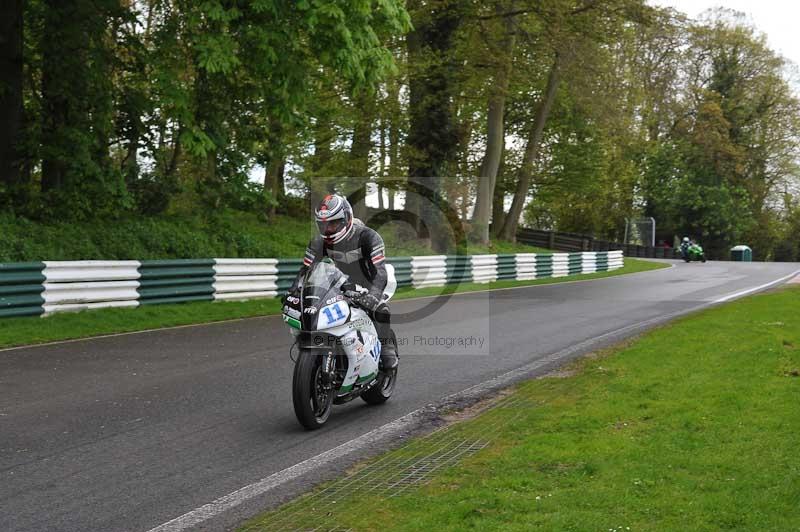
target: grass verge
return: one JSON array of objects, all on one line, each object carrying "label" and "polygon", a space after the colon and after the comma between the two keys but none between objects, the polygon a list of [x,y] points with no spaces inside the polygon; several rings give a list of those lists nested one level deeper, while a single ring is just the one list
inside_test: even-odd
[{"label": "grass verge", "polygon": [[[53,315],[46,318],[33,317],[0,319],[0,348],[82,338],[107,334],[130,332],[184,325],[207,323],[235,319],[279,314],[280,310],[279,301],[272,299],[238,302],[206,302],[138,307],[139,308],[106,309]],[[631,259],[626,259],[624,268],[610,272],[530,281],[501,281],[486,284],[466,283],[458,286],[457,292],[462,292],[522,286],[606,277],[662,268],[663,264]],[[442,286],[422,289],[406,288],[399,290],[396,299],[435,295],[442,292]]]},{"label": "grass verge", "polygon": [[[320,515],[326,526],[358,530],[612,530],[800,530],[800,462],[796,459],[800,438],[800,418],[797,414],[800,394],[800,288],[787,288],[777,292],[755,296],[696,314],[651,332],[621,348],[582,359],[557,375],[530,381],[516,388],[514,408],[497,408],[454,426],[460,437],[491,438],[489,447],[434,476],[430,483],[393,497],[364,493],[345,494],[326,504],[317,492],[307,497],[309,508],[291,515],[310,524]],[[245,526],[247,531],[260,530],[282,510],[258,517]],[[418,455],[434,445],[413,440]],[[506,424],[496,421],[506,415]]]}]

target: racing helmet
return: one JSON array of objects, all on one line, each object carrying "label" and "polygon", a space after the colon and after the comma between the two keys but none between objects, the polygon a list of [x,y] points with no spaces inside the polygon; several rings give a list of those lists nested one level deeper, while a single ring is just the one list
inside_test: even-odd
[{"label": "racing helmet", "polygon": [[325,197],[318,206],[315,211],[315,219],[320,234],[326,243],[333,244],[340,242],[346,238],[353,230],[353,210],[347,199],[342,196],[336,194],[332,194]]},{"label": "racing helmet", "polygon": [[684,244],[685,243],[689,243],[690,241],[689,237],[687,236],[686,235],[683,239]]}]

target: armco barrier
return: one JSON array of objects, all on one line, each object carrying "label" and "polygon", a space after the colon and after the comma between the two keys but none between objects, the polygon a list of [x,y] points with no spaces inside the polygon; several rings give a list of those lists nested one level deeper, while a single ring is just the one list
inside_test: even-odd
[{"label": "armco barrier", "polygon": [[139,305],[139,261],[46,261],[43,273],[45,278],[43,295],[44,301],[44,310],[46,314],[65,311],[73,311],[113,307],[133,307]]},{"label": "armco barrier", "polygon": [[43,272],[45,265],[41,262],[30,262],[26,263],[0,263],[0,317],[15,316],[34,316],[43,314],[44,299],[41,294],[45,291],[43,283],[45,279]]},{"label": "armco barrier", "polygon": [[395,272],[395,277],[397,281],[398,287],[402,287],[411,286],[413,282],[413,278],[412,257],[397,257],[395,258],[389,258],[388,262],[394,266]]},{"label": "armco barrier", "polygon": [[470,264],[472,271],[472,281],[478,283],[487,283],[497,280],[497,255],[474,255],[470,257]]},{"label": "armco barrier", "polygon": [[498,254],[496,258],[497,280],[513,280],[517,278],[517,273],[515,255],[513,254]]},{"label": "armco barrier", "polygon": [[[277,297],[290,286],[302,264],[302,259],[219,259],[120,261],[55,261],[24,263],[0,263],[0,317],[45,315],[65,311],[196,301],[227,300]],[[620,268],[624,266],[623,252],[619,250],[578,253],[535,253],[459,256],[419,256],[390,258],[399,286],[428,287],[456,283],[487,283],[501,279],[525,280],[600,272]]]},{"label": "armco barrier", "polygon": [[515,254],[515,265],[516,275],[515,279],[520,280],[533,280],[537,278],[536,272],[537,254],[532,253]]},{"label": "armco barrier", "polygon": [[215,259],[214,268],[213,296],[215,300],[238,300],[269,297],[275,297],[278,293],[278,259]]},{"label": "armco barrier", "polygon": [[435,256],[418,256],[412,257],[411,263],[412,269],[412,285],[416,288],[431,286],[440,286],[446,284],[447,280],[446,269],[446,256],[441,255]]},{"label": "armco barrier", "polygon": [[303,259],[278,259],[277,267],[278,273],[277,287],[279,292],[285,292],[292,284],[297,275],[298,272],[303,263]]},{"label": "armco barrier", "polygon": [[139,299],[141,304],[158,304],[197,301],[209,301],[214,299],[214,259],[189,259],[185,260],[156,260],[142,261],[140,268],[140,274]]},{"label": "armco barrier", "polygon": [[478,283],[484,283],[493,282],[498,279],[499,271],[499,255],[471,255],[472,281]]}]

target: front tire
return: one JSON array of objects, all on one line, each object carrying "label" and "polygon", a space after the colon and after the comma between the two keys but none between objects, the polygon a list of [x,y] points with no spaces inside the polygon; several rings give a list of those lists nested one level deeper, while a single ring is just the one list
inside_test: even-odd
[{"label": "front tire", "polygon": [[331,384],[324,384],[322,364],[323,356],[312,350],[301,350],[294,370],[293,383],[293,403],[296,416],[299,422],[308,430],[314,430],[322,427],[329,417],[332,408],[335,391]]},{"label": "front tire", "polygon": [[379,376],[380,382],[376,383],[373,387],[361,395],[362,400],[371,405],[376,405],[384,403],[391,397],[396,383],[398,367],[386,372],[380,371]]}]

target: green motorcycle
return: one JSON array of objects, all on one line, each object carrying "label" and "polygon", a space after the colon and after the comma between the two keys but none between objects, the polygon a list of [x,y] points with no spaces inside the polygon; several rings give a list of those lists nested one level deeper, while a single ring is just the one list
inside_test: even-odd
[{"label": "green motorcycle", "polygon": [[705,263],[706,259],[703,248],[697,243],[691,245],[682,253],[682,257],[684,261],[688,263],[694,261],[699,261]]}]

